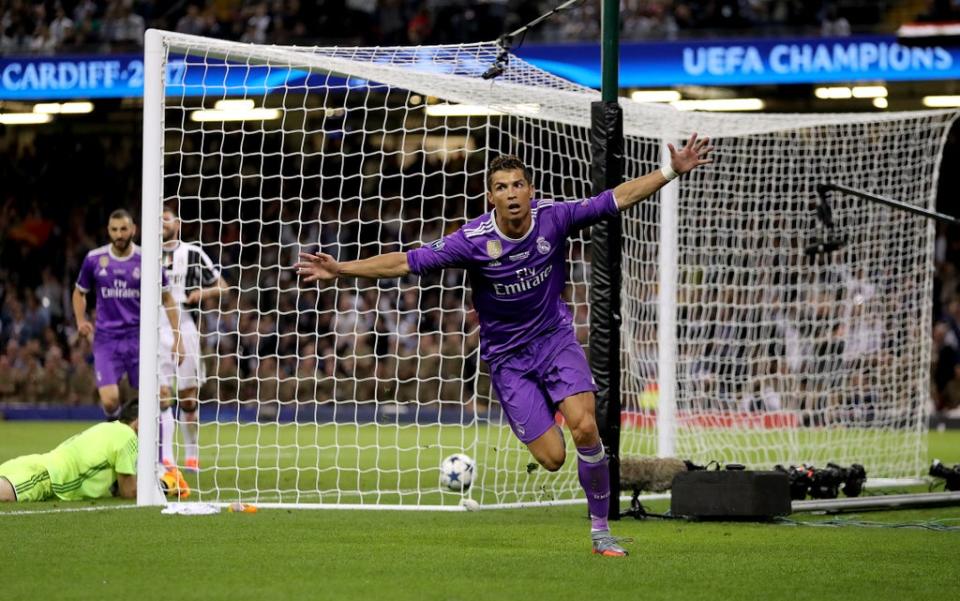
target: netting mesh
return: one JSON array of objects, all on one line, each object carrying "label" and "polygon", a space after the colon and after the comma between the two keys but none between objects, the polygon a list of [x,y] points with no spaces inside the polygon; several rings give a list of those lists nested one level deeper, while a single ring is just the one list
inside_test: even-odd
[{"label": "netting mesh", "polygon": [[[469,494],[484,504],[571,500],[581,495],[572,461],[558,474],[546,474],[508,431],[478,354],[478,328],[464,272],[452,270],[420,278],[339,281],[335,286],[301,286],[290,268],[300,250],[322,250],[347,261],[431,242],[485,211],[485,165],[496,153],[516,153],[529,163],[540,198],[574,199],[590,195],[589,103],[599,95],[512,58],[506,74],[491,83],[480,78],[499,52],[494,44],[415,48],[324,48],[262,47],[164,33],[163,188],[143,201],[175,205],[183,220],[182,239],[201,245],[222,268],[230,293],[200,308],[201,358],[209,374],[201,395],[201,469],[193,499],[374,506],[450,506],[461,494],[440,490],[438,469],[443,456],[462,451],[478,460],[479,477]],[[829,261],[810,262],[801,251],[816,226],[810,204],[814,184],[827,178],[929,207],[944,133],[953,114],[713,117],[625,104],[627,176],[638,176],[660,166],[663,139],[678,141],[694,128],[718,138],[717,162],[679,182],[678,274],[676,352],[676,453],[690,458],[736,460],[759,466],[796,461],[861,461],[876,475],[917,475],[923,442],[932,231],[925,221],[857,201],[836,200],[837,221],[852,240]],[[661,201],[655,196],[625,216],[623,315],[624,454],[656,452]],[[572,304],[579,340],[587,344],[589,237],[585,231],[570,240],[567,300]],[[195,113],[225,99],[245,99],[277,113],[255,121],[202,121]],[[485,117],[432,117],[426,110],[435,103],[468,103],[496,110]]]},{"label": "netting mesh", "polygon": [[[902,116],[900,122],[832,124],[774,133],[716,140],[718,162],[685,178],[679,189],[676,376],[675,404],[677,413],[676,454],[701,461],[720,460],[762,467],[784,464],[863,463],[874,477],[917,477],[923,468],[926,423],[933,226],[929,221],[889,207],[839,195],[833,196],[834,221],[848,243],[832,254],[808,255],[804,251],[821,230],[812,208],[818,183],[834,182],[931,207],[945,122],[940,115]],[[654,315],[657,306],[655,267],[656,239],[647,233],[658,220],[627,216],[629,242],[638,248],[624,253],[639,290],[625,296],[628,332],[636,347],[627,349],[635,367],[623,370],[637,401],[633,423],[653,426],[658,399],[655,319],[632,320],[635,315]],[[640,427],[634,444],[643,449],[644,433]]]}]

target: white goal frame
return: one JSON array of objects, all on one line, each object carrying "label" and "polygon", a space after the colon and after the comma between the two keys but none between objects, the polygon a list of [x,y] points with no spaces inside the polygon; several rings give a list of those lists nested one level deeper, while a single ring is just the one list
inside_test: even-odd
[{"label": "white goal frame", "polygon": [[[358,63],[336,54],[309,54],[310,49],[242,44],[148,29],[145,36],[142,218],[142,272],[140,346],[140,418],[137,504],[154,505],[169,503],[160,491],[155,474],[159,408],[151,399],[158,399],[157,363],[160,295],[161,230],[160,223],[163,200],[164,121],[166,74],[164,57],[169,43],[203,44],[236,52],[248,51],[264,62],[274,58],[314,66],[319,72],[356,73]],[[660,205],[655,224],[659,246],[657,270],[659,320],[654,326],[658,347],[656,365],[660,374],[653,449],[662,456],[692,453],[678,432],[678,350],[677,329],[680,288],[678,263],[682,260],[680,207],[684,182],[679,180],[667,185],[656,198]],[[624,135],[655,141],[656,158],[636,162],[624,172],[633,177],[633,169],[654,167],[669,160],[666,143],[680,144],[691,131],[714,132],[716,138],[760,139],[780,132],[851,127],[908,119],[899,114],[803,115],[751,115],[747,118],[693,113],[680,115],[671,107],[638,105],[624,102]],[[462,75],[439,73],[417,74],[425,79],[418,93],[439,96],[452,103],[466,103],[482,92],[479,101],[515,119],[528,118],[522,113],[511,114],[511,102],[515,95],[550,92],[542,119],[572,128],[583,128],[589,121],[589,102],[598,98],[597,92],[561,80],[512,57],[509,69],[523,74],[490,83],[466,80]],[[563,493],[556,498],[482,501],[484,507],[514,507],[581,502],[573,471],[568,467],[557,478],[566,478]],[[460,510],[460,505],[349,503],[263,503],[264,507]],[[942,148],[945,136],[957,114],[949,111],[928,111],[913,114],[909,119],[928,120],[930,130],[943,130],[939,140],[931,133],[931,148]],[[399,86],[406,82],[395,66],[371,62],[363,64],[358,77]],[[938,167],[929,175],[934,185],[924,185],[924,196],[899,199],[929,208],[934,199]],[[926,432],[926,403],[919,399],[915,417],[916,437]],[[923,445],[913,447],[912,465],[918,466],[925,461]],[[459,91],[441,97],[442,84],[456,80]],[[926,252],[932,265],[932,225],[926,229]],[[916,383],[916,394],[921,398],[928,375],[920,374]],[[643,446],[620,445],[623,453],[638,452]],[[929,358],[929,348],[920,349],[920,358]],[[929,302],[919,319],[929,318]],[[211,499],[215,503],[227,504],[224,499]],[[629,348],[620,354],[630,357]],[[497,47],[489,43],[492,55]]]}]

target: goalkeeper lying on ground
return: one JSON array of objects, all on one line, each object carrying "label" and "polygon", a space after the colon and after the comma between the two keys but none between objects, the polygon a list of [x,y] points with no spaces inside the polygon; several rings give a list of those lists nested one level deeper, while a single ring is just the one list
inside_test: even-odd
[{"label": "goalkeeper lying on ground", "polygon": [[[112,497],[116,483],[116,495],[133,500],[137,495],[138,405],[137,400],[130,400],[122,407],[119,421],[100,423],[68,439],[48,453],[22,456],[0,464],[0,501],[44,501],[58,498],[65,501]],[[189,489],[178,470],[170,470],[162,479],[165,489],[184,497],[189,494]]]}]

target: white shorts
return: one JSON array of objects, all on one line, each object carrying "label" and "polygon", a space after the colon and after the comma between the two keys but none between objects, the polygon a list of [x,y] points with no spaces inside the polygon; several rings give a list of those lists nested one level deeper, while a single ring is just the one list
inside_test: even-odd
[{"label": "white shorts", "polygon": [[200,335],[193,321],[185,317],[181,325],[181,337],[185,354],[183,362],[177,366],[172,353],[173,339],[173,333],[169,325],[160,328],[160,347],[158,361],[158,370],[161,386],[170,387],[176,386],[176,390],[182,390],[192,388],[198,388],[205,380],[205,372],[200,349]]}]

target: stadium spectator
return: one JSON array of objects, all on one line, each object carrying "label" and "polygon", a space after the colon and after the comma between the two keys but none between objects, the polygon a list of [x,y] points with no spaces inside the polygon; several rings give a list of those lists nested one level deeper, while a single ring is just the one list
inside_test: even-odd
[{"label": "stadium spectator", "polygon": [[41,305],[49,314],[49,321],[55,324],[61,323],[64,318],[65,294],[64,295],[65,288],[61,283],[54,275],[51,267],[45,267],[41,275],[41,284],[35,289],[35,295]]},{"label": "stadium spectator", "polygon": [[[526,2],[519,0],[493,0],[478,3],[467,0],[353,0],[321,3],[292,0],[268,2],[261,0],[194,0],[172,4],[149,0],[81,0],[75,3],[34,1],[0,2],[0,50],[7,52],[44,52],[78,46],[125,50],[139,48],[147,25],[186,33],[268,44],[299,43],[303,44],[372,43],[383,44],[458,43],[491,40],[557,6],[553,0]],[[796,0],[626,0],[620,3],[623,40],[672,38],[706,30],[735,31],[764,27],[774,30],[788,28],[800,34],[821,30],[826,35],[847,35],[852,25],[880,28],[885,23],[887,6],[871,7],[854,2],[849,15],[842,14],[847,2],[800,2]],[[557,15],[532,32],[531,39],[554,41],[596,40],[599,35],[598,2],[585,2]],[[957,10],[949,0],[932,0],[920,18],[938,20],[956,18]]]},{"label": "stadium spectator", "polygon": [[207,19],[202,15],[198,6],[192,3],[187,5],[186,14],[177,21],[176,28],[177,32],[193,35],[204,35],[208,32]]},{"label": "stadium spectator", "polygon": [[955,346],[950,343],[949,338],[951,333],[949,325],[944,322],[939,322],[933,328],[933,361],[932,392],[937,411],[946,409],[947,403],[945,397],[946,388],[955,377],[956,368],[960,363],[960,354]]},{"label": "stadium spectator", "polygon": [[833,37],[842,37],[850,35],[851,29],[849,21],[839,13],[839,10],[835,4],[830,4],[825,8],[821,24],[821,35]]},{"label": "stadium spectator", "polygon": [[5,353],[0,354],[0,401],[12,401],[16,400],[17,388],[17,382],[11,358]]},{"label": "stadium spectator", "polygon": [[87,354],[79,344],[70,349],[70,361],[67,379],[67,391],[66,395],[67,403],[71,405],[82,405],[95,403],[98,399],[95,374],[92,366],[85,356]]},{"label": "stadium spectator", "polygon": [[145,24],[143,17],[133,12],[131,8],[132,0],[115,0],[109,4],[104,18],[102,35],[103,39],[111,43],[117,49],[131,49],[137,46],[142,46]]},{"label": "stadium spectator", "polygon": [[960,19],[960,5],[954,0],[928,0],[926,10],[921,16],[919,20],[923,21],[942,22],[956,20]]},{"label": "stadium spectator", "polygon": [[45,403],[55,402],[60,398],[69,401],[68,388],[68,367],[63,358],[63,353],[59,346],[52,346],[45,352],[42,368],[38,374],[39,380],[34,387],[35,401]]},{"label": "stadium spectator", "polygon": [[55,14],[49,26],[49,31],[55,47],[62,47],[72,40],[74,33],[74,21],[68,17],[61,3],[57,2],[54,12]]}]

